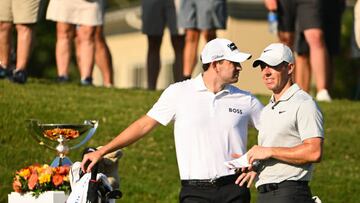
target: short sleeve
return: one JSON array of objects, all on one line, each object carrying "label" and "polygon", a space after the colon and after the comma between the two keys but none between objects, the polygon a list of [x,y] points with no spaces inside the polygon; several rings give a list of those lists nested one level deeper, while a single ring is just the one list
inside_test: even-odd
[{"label": "short sleeve", "polygon": [[305,140],[306,139],[315,137],[319,137],[323,138],[324,136],[323,123],[323,116],[320,110],[320,109],[316,103],[313,99],[309,99],[309,100],[304,101],[299,107],[297,114],[297,124],[299,133],[301,140]]},{"label": "short sleeve", "polygon": [[165,126],[171,121],[172,121],[175,115],[176,105],[176,96],[175,98],[176,92],[176,88],[173,84],[166,89],[164,91],[158,100],[148,112],[147,115],[160,123]]}]

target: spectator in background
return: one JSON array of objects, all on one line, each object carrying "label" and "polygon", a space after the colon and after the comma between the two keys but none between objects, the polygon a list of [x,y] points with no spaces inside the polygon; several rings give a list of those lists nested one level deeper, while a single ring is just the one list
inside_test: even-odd
[{"label": "spectator in background", "polygon": [[[4,78],[9,76],[10,80],[16,83],[24,84],[27,80],[27,75],[26,68],[27,64],[31,51],[32,44],[34,33],[33,29],[34,25],[38,20],[39,12],[40,0],[1,0],[0,3],[0,78]],[[10,67],[10,54],[12,38],[12,29],[14,24],[17,32],[17,41],[16,60],[15,69]]]},{"label": "spectator in background", "polygon": [[321,5],[320,0],[265,0],[265,5],[269,11],[277,11],[279,20],[278,29],[278,36],[280,41],[293,49],[294,45],[295,29],[295,25],[297,25],[297,32],[304,32],[304,36],[309,45],[310,55],[310,64],[313,69],[316,81],[316,86],[317,92],[316,97],[318,101],[331,101],[331,98],[328,92],[327,81],[328,81],[327,76],[329,61],[323,34],[321,22]]},{"label": "spectator in background", "polygon": [[360,1],[358,0],[357,0],[354,7],[354,27],[355,41],[357,46],[360,47]]},{"label": "spectator in background", "polygon": [[[111,53],[107,44],[106,41],[104,33],[104,28],[103,24],[101,25],[97,25],[95,28],[95,34],[94,38],[95,46],[95,63],[98,67],[99,68],[102,75],[103,86],[106,87],[112,87],[113,85],[113,69],[112,58]],[[105,1],[103,1],[102,8],[102,20],[104,24],[105,20],[104,22],[105,11]],[[79,53],[80,49],[76,49],[77,53],[77,60],[81,60],[81,54]],[[76,47],[80,47],[80,41],[78,37],[76,37]]]},{"label": "spectator in background", "polygon": [[69,80],[69,67],[72,50],[72,45],[76,31],[76,36],[79,41],[77,48],[79,54],[77,63],[80,69],[81,85],[92,85],[92,73],[94,61],[94,57],[95,45],[94,41],[95,31],[95,26],[102,25],[103,21],[102,5],[103,1],[101,0],[86,1],[82,0],[50,0],[47,12],[46,18],[57,22],[56,58],[58,78],[58,82],[65,82]]},{"label": "spectator in background", "polygon": [[[327,86],[330,90],[333,82],[334,72],[334,64],[333,57],[340,53],[340,47],[341,25],[341,18],[345,8],[346,4],[345,0],[331,0],[333,1],[322,0],[322,27],[324,35],[326,47],[328,51],[329,55],[329,64],[327,80]],[[308,92],[310,91],[311,75],[312,68],[310,64],[309,53],[309,48],[308,44],[305,39],[304,32],[297,32],[295,39],[295,49],[297,53],[295,75],[295,80],[300,87],[304,90]]]},{"label": "spectator in background", "polygon": [[[355,58],[360,58],[360,1],[358,0],[357,0],[354,7],[354,33],[353,40],[356,42],[352,43],[352,57]],[[355,94],[355,99],[358,100],[360,99],[360,67],[357,67],[357,86]]]},{"label": "spectator in background", "polygon": [[227,8],[225,0],[182,0],[181,2],[179,19],[180,27],[185,28],[185,40],[184,55],[183,64],[184,62],[183,73],[184,79],[190,79],[192,74],[197,62],[197,52],[200,36],[201,33],[207,42],[211,40],[216,38],[216,29],[226,29],[227,13]]},{"label": "spectator in background", "polygon": [[111,53],[107,44],[106,41],[104,34],[104,29],[103,25],[100,25],[95,27],[95,62],[96,64],[99,68],[101,72],[103,80],[103,85],[106,87],[112,87],[113,85],[113,69],[112,58]]},{"label": "spectator in background", "polygon": [[177,82],[182,80],[183,53],[184,45],[184,36],[182,31],[178,27],[177,17],[176,4],[179,0],[142,0],[142,32],[147,35],[148,42],[147,63],[147,81],[149,90],[155,90],[160,69],[161,64],[160,55],[160,51],[165,25],[169,28],[171,36],[171,41],[175,54],[175,58],[173,66],[173,71],[174,81]]}]

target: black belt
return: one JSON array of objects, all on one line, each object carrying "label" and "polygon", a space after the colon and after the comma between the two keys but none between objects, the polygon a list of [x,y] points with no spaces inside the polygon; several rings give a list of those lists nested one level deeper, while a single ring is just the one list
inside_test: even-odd
[{"label": "black belt", "polygon": [[230,184],[235,184],[235,182],[239,174],[234,174],[232,175],[224,176],[214,179],[195,179],[185,180],[181,180],[181,185],[184,186],[204,187],[219,187]]},{"label": "black belt", "polygon": [[293,186],[300,185],[308,185],[308,181],[294,181],[289,180],[279,183],[274,183],[264,184],[257,187],[258,192],[260,193],[264,193],[276,190],[283,187]]}]

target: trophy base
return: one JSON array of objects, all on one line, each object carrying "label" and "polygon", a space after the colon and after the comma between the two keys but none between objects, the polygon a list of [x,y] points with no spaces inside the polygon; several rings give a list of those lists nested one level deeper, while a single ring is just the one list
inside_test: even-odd
[{"label": "trophy base", "polygon": [[55,158],[51,164],[51,167],[55,167],[67,165],[71,166],[73,164],[69,158],[65,157],[59,157],[59,156]]}]

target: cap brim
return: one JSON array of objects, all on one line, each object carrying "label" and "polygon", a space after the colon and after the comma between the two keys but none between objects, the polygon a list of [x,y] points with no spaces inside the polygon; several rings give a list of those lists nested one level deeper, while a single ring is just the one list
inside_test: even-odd
[{"label": "cap brim", "polygon": [[224,59],[234,62],[242,63],[243,62],[251,58],[252,56],[251,54],[240,52],[233,54],[230,56],[224,57]]},{"label": "cap brim", "polygon": [[276,66],[283,62],[284,61],[279,61],[278,59],[270,57],[265,56],[261,56],[263,57],[260,57],[253,62],[253,67],[255,68],[261,64],[262,63],[264,63],[270,66]]}]

